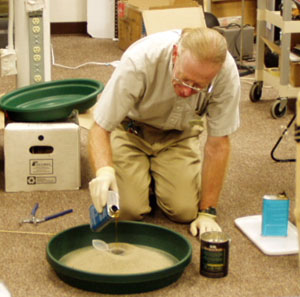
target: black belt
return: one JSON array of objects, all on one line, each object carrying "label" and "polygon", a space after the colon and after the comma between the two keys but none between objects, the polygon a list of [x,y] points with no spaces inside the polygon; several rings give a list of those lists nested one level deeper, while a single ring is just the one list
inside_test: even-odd
[{"label": "black belt", "polygon": [[134,134],[138,136],[139,134],[141,137],[142,131],[142,126],[143,124],[134,120],[131,119],[127,117],[121,123],[125,130],[130,133]]},{"label": "black belt", "polygon": [[126,117],[121,123],[124,129],[128,132],[138,136],[143,137],[144,135],[144,131],[148,131],[157,134],[165,133],[169,133],[171,131],[177,131],[175,130],[164,130],[157,128],[145,123],[130,119],[129,117]]}]

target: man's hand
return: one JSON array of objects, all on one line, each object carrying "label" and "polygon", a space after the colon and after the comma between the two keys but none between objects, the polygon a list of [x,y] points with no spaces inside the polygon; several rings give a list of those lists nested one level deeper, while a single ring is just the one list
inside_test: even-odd
[{"label": "man's hand", "polygon": [[191,223],[190,227],[190,231],[193,236],[196,236],[199,232],[199,238],[200,238],[202,233],[212,231],[222,231],[219,225],[217,224],[215,220],[216,217],[217,216],[206,213],[199,213],[197,218]]},{"label": "man's hand", "polygon": [[97,211],[100,213],[103,211],[103,207],[106,205],[108,196],[108,191],[111,190],[118,192],[118,190],[114,168],[110,166],[106,166],[99,169],[98,169],[96,173],[96,177],[90,181],[89,186],[90,194],[92,198],[93,203]]}]

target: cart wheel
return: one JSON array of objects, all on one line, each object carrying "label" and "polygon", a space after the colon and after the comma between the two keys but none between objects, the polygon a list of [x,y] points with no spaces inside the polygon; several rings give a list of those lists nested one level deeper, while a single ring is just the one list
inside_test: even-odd
[{"label": "cart wheel", "polygon": [[250,92],[249,96],[251,101],[253,102],[257,102],[261,99],[262,93],[262,89],[263,85],[261,81],[257,81],[255,82],[254,82],[250,90]]},{"label": "cart wheel", "polygon": [[284,100],[279,99],[272,105],[271,109],[271,113],[272,117],[276,119],[285,116],[285,115],[287,111],[287,101],[283,99]]}]

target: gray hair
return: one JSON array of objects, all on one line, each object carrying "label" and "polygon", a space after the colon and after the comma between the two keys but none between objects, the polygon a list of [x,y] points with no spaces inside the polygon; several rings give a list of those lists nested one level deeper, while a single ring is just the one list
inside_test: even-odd
[{"label": "gray hair", "polygon": [[179,54],[183,51],[188,50],[194,57],[200,61],[207,61],[218,64],[222,64],[225,60],[227,51],[227,43],[225,38],[217,31],[210,28],[202,27],[200,28],[186,28],[182,30],[182,33],[178,43]]}]

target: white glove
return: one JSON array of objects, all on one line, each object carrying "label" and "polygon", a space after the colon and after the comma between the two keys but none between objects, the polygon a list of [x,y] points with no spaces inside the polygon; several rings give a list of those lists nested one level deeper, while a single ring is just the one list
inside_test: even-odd
[{"label": "white glove", "polygon": [[217,216],[206,213],[201,213],[201,211],[198,215],[198,217],[191,223],[190,227],[190,231],[193,236],[195,236],[198,234],[198,230],[200,230],[199,233],[199,238],[200,238],[202,233],[212,231],[222,231],[220,227],[216,222],[215,219],[216,217]]},{"label": "white glove", "polygon": [[118,190],[114,168],[110,166],[106,166],[99,169],[98,169],[96,173],[96,177],[89,182],[89,188],[91,197],[94,205],[97,211],[100,213],[103,211],[103,207],[106,205],[108,196],[108,191],[111,190],[118,192]]}]

